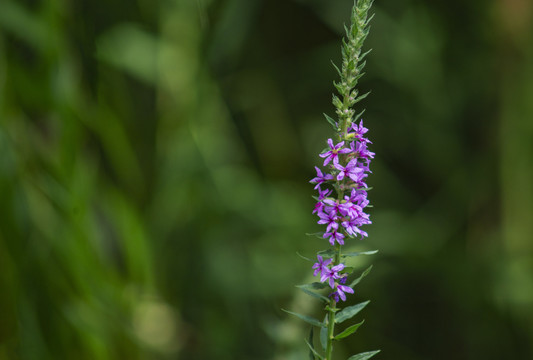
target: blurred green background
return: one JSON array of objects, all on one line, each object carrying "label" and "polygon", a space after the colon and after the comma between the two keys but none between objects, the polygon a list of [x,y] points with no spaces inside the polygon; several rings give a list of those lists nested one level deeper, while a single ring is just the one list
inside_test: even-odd
[{"label": "blurred green background", "polygon": [[[295,291],[294,285],[311,281],[311,265],[296,255],[296,250],[308,256],[325,247],[324,241],[303,235],[320,229],[311,213],[313,189],[309,182],[331,129],[321,114],[334,112],[330,100],[336,75],[329,59],[339,63],[342,25],[349,20],[351,0],[0,0],[0,359],[306,359],[306,324],[280,311],[284,308],[320,316],[320,303]],[[533,3],[528,0],[376,0],[375,15],[366,48],[373,48],[359,89],[373,92],[362,104],[376,155],[370,179],[373,225],[368,227],[369,239],[352,243],[353,249],[380,249],[377,255],[356,260],[357,268],[374,264],[374,270],[359,286],[349,303],[372,300],[359,318],[367,321],[357,334],[342,342],[335,350],[338,360],[361,351],[383,349],[376,359],[533,359]]]}]

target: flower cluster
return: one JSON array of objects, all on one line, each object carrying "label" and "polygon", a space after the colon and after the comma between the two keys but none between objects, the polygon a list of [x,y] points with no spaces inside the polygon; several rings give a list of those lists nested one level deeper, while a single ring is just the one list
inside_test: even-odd
[{"label": "flower cluster", "polygon": [[[340,140],[336,145],[332,139],[328,139],[328,148],[318,156],[324,159],[323,165],[328,171],[323,173],[321,169],[315,166],[317,176],[310,181],[318,192],[317,202],[313,211],[319,218],[318,224],[327,226],[322,236],[333,246],[343,245],[346,238],[368,237],[367,233],[360,229],[362,225],[370,224],[369,214],[365,213],[365,209],[369,204],[367,197],[367,191],[368,187],[365,180],[370,172],[369,167],[370,162],[374,157],[374,153],[368,150],[368,144],[372,143],[364,136],[368,131],[361,120],[359,124],[352,123],[345,133],[341,133]],[[332,295],[336,301],[346,300],[345,293],[354,293],[353,289],[345,285],[347,274],[341,273],[346,266],[341,263],[336,264],[331,258],[325,260],[318,254],[318,261],[313,267],[315,276],[320,276],[320,282],[327,282],[333,290]],[[331,197],[334,189],[338,197]]]}]

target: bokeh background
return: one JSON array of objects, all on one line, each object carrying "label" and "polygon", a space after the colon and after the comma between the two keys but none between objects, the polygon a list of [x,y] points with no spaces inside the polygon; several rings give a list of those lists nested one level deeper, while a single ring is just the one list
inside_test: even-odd
[{"label": "bokeh background", "polygon": [[[311,213],[313,168],[331,130],[321,113],[333,114],[331,95],[336,74],[329,60],[339,63],[342,26],[348,21],[352,0],[0,0],[0,359],[216,359],[306,359],[306,324],[282,312],[282,308],[320,316],[320,303],[296,291],[294,285],[311,281],[310,264],[296,255],[296,251],[308,256],[325,247],[324,241],[304,235],[319,230]],[[375,266],[348,303],[372,300],[358,318],[367,320],[357,333],[335,348],[338,360],[361,351],[383,349],[376,359],[533,359],[533,3],[528,0],[377,0],[366,48],[373,48],[359,89],[373,92],[362,104],[376,155],[370,179],[373,223],[368,240],[351,243],[354,250],[380,249],[379,254],[355,260],[355,267]]]}]

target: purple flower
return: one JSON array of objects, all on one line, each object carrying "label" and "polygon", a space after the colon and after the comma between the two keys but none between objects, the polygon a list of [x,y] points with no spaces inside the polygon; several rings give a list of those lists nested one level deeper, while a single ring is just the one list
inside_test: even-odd
[{"label": "purple flower", "polygon": [[358,166],[357,159],[353,159],[344,167],[339,164],[335,164],[336,169],[341,170],[337,176],[337,180],[340,181],[346,176],[350,178],[353,181],[357,183],[363,178],[364,173],[364,169]]},{"label": "purple flower", "polygon": [[341,262],[341,264],[334,266],[330,269],[325,267],[320,280],[322,282],[328,281],[331,288],[333,289],[335,286],[335,280],[341,278],[341,276],[338,272],[343,270],[345,266]]},{"label": "purple flower", "polygon": [[361,141],[371,143],[368,139],[364,138],[363,135],[368,132],[368,129],[363,126],[363,120],[361,120],[358,126],[355,122],[352,124],[348,131],[355,136],[355,138]]},{"label": "purple flower", "polygon": [[338,201],[330,199],[327,199],[323,200],[324,204],[328,206],[325,207],[327,212],[329,213],[333,212],[335,214],[341,213],[341,207]]},{"label": "purple flower", "polygon": [[351,152],[351,150],[346,148],[342,148],[343,144],[344,146],[344,141],[342,141],[336,145],[333,145],[333,143],[332,139],[328,139],[328,144],[331,150],[327,151],[324,153],[319,154],[320,157],[325,158],[323,165],[324,166],[325,166],[331,161],[333,161],[333,165],[338,164],[339,160],[338,154],[345,154]]},{"label": "purple flower", "polygon": [[346,301],[346,297],[345,293],[354,293],[354,291],[351,287],[344,285],[338,284],[337,287],[332,295],[335,297],[335,301],[338,302],[340,297],[341,300],[342,298],[342,301]]},{"label": "purple flower", "polygon": [[327,259],[324,261],[322,257],[323,256],[317,255],[318,261],[318,262],[314,264],[312,268],[315,269],[314,274],[312,275],[316,276],[321,273],[321,277],[324,270],[329,270],[329,268],[327,267],[332,261],[332,259]]},{"label": "purple flower", "polygon": [[327,227],[326,232],[330,232],[333,229],[335,232],[338,228],[338,224],[337,222],[338,218],[336,214],[337,213],[331,212],[327,213],[323,212],[319,212],[318,215],[320,219],[317,224],[327,224]]},{"label": "purple flower", "polygon": [[368,234],[364,231],[358,227],[362,225],[371,223],[370,220],[362,221],[361,222],[361,218],[355,218],[353,219],[349,219],[341,223],[345,230],[348,234],[355,237],[358,233],[359,234],[363,237],[368,237]]},{"label": "purple flower", "polygon": [[358,141],[360,142],[351,142],[350,147],[350,151],[358,155],[355,156],[357,156],[364,159],[373,159],[375,154],[375,153],[369,151],[367,147],[367,143],[363,141]]},{"label": "purple flower", "polygon": [[328,232],[324,233],[323,238],[329,238],[329,241],[331,245],[335,245],[335,241],[341,245],[344,245],[344,241],[342,240],[346,237],[344,235],[336,230],[331,231],[333,232]]},{"label": "purple flower", "polygon": [[318,187],[319,197],[318,195],[318,200],[312,213],[314,214],[315,213],[322,212],[324,207],[324,203],[321,201],[324,200],[331,192],[331,190],[326,190],[322,191],[320,187]]},{"label": "purple flower", "polygon": [[362,210],[360,206],[349,201],[346,202],[342,204],[343,210],[343,215],[348,217],[352,219],[357,218]]},{"label": "purple flower", "polygon": [[315,166],[316,171],[318,176],[309,181],[311,183],[316,183],[316,187],[315,185],[314,189],[319,189],[320,185],[321,184],[329,180],[333,180],[333,176],[330,174],[326,174],[324,175],[321,170],[317,167]]},{"label": "purple flower", "polygon": [[369,202],[368,203],[367,196],[367,192],[363,190],[360,190],[352,189],[349,197],[345,195],[345,200],[354,203],[356,203],[363,208],[367,206]]}]

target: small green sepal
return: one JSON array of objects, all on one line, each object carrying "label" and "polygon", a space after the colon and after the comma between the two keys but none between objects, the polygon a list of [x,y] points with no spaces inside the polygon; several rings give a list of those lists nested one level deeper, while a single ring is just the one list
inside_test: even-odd
[{"label": "small green sepal", "polygon": [[340,310],[341,309],[335,308],[331,308],[329,305],[325,307],[325,310],[328,311],[332,311],[336,313],[336,312]]}]

